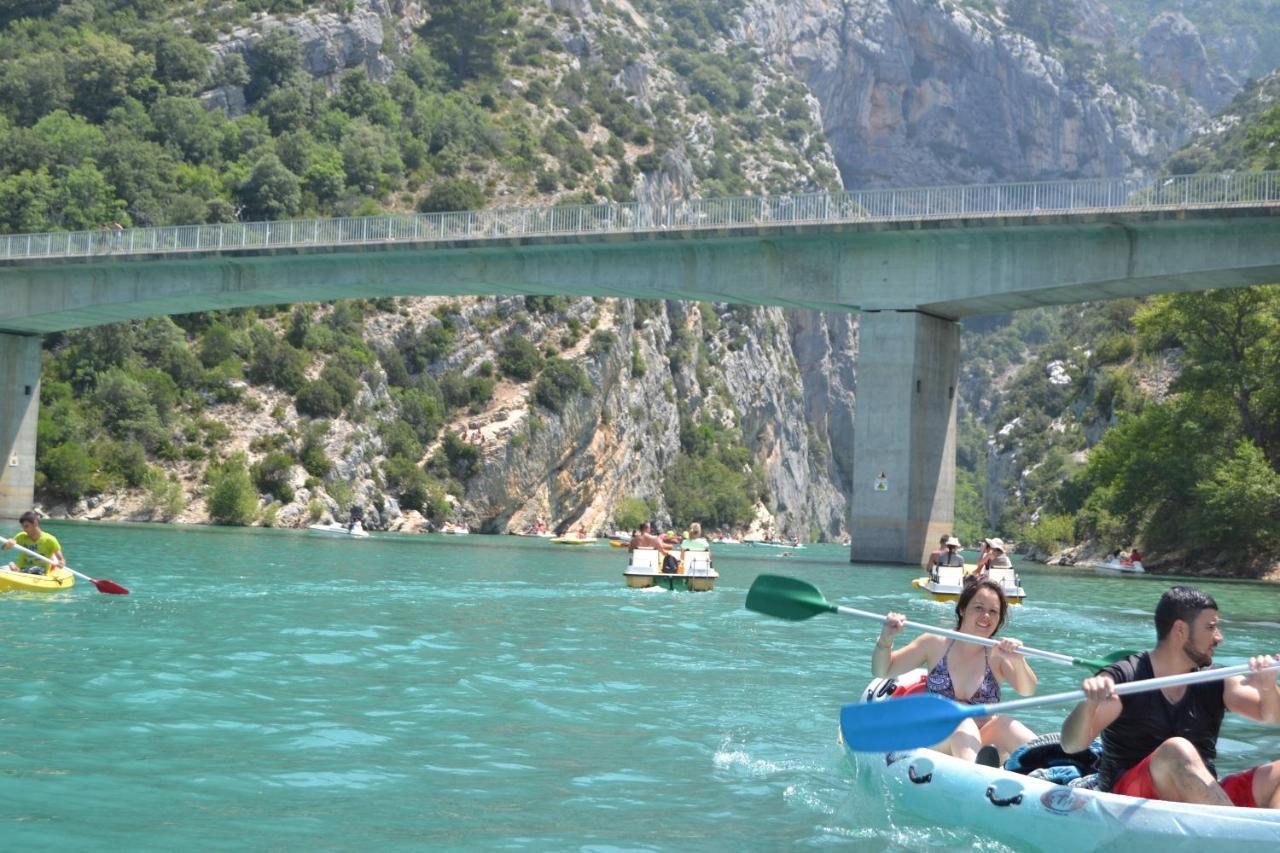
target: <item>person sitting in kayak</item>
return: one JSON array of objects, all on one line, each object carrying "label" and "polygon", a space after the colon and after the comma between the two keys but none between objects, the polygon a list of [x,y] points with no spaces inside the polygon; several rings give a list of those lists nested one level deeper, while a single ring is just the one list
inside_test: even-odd
[{"label": "person sitting in kayak", "polygon": [[[53,535],[40,529],[38,516],[33,511],[27,511],[20,516],[19,523],[22,530],[11,539],[6,539],[0,547],[9,551],[15,544],[27,548],[53,561],[60,567],[65,567],[66,562],[59,542]],[[52,572],[55,567],[21,552],[15,562],[9,563],[4,567],[11,571],[18,571],[33,574],[47,574]]]},{"label": "person sitting in kayak", "polygon": [[1195,588],[1176,586],[1166,591],[1155,608],[1156,646],[1152,651],[1136,654],[1107,667],[1081,683],[1087,698],[1075,707],[1064,723],[1060,745],[1067,752],[1080,751],[1101,732],[1103,751],[1099,768],[1099,790],[1143,798],[1226,806],[1280,808],[1280,760],[1217,779],[1215,766],[1216,744],[1225,709],[1262,722],[1280,725],[1280,691],[1275,670],[1259,671],[1275,663],[1275,656],[1263,655],[1250,658],[1251,674],[1155,691],[1116,696],[1115,684],[1196,671],[1210,667],[1215,649],[1222,641],[1217,603],[1211,596]]},{"label": "person sitting in kayak", "polygon": [[[892,612],[887,614],[872,657],[872,672],[878,678],[895,677],[917,667],[928,669],[926,689],[947,698],[969,704],[988,704],[1000,701],[1000,682],[1008,683],[1019,695],[1028,696],[1036,691],[1037,677],[1019,650],[1021,641],[1005,637],[993,648],[970,643],[960,643],[934,634],[921,634],[897,652],[893,650],[894,637],[904,628],[905,616]],[[980,749],[993,745],[1002,759],[1019,746],[1033,739],[1035,734],[1022,723],[1004,714],[993,717],[963,720],[948,739],[933,748],[969,762],[976,761]],[[966,586],[956,605],[957,631],[991,639],[1007,620],[1008,604],[1001,587],[993,581],[985,580]]]}]

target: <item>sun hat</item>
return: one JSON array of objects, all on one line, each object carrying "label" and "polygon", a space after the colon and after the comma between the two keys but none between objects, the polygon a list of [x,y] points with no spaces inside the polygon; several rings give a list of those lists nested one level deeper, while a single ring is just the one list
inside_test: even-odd
[{"label": "sun hat", "polygon": [[961,544],[957,537],[951,536],[946,541],[945,545],[949,547],[952,546],[960,547]]},{"label": "sun hat", "polygon": [[992,538],[987,540],[990,548],[997,550],[1004,551],[1005,547],[1001,538]]}]

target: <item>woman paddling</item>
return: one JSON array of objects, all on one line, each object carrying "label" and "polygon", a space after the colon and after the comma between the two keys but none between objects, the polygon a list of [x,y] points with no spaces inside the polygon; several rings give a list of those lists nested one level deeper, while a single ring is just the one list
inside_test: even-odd
[{"label": "woman paddling", "polygon": [[[904,627],[905,617],[897,613],[888,613],[871,659],[873,674],[879,678],[898,676],[920,666],[929,670],[925,688],[944,697],[969,704],[988,704],[1000,701],[1000,682],[1007,683],[1022,696],[1034,694],[1038,678],[1018,650],[1022,642],[1007,637],[991,648],[928,634],[918,636],[900,650],[893,651],[894,638]],[[997,716],[963,720],[949,738],[933,748],[969,762],[977,760],[982,749],[983,763],[998,763],[992,752],[997,750],[1001,759],[1036,735],[1024,725],[1010,716]],[[1000,585],[987,579],[966,586],[956,605],[957,631],[990,639],[1006,621],[1008,604]]]}]

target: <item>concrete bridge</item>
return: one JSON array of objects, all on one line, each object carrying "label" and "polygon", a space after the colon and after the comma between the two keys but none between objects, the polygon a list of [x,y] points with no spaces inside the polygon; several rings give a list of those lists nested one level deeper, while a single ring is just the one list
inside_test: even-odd
[{"label": "concrete bridge", "polygon": [[1280,173],[1181,176],[1153,181],[1102,180],[885,190],[703,200],[658,205],[622,204],[377,217],[2,236],[0,245],[0,518],[12,518],[32,503],[42,333],[150,316],[258,305],[397,295],[563,294],[717,301],[861,312],[851,520],[853,561],[917,563],[953,521],[956,391],[960,318],[1039,306],[1280,281]]}]

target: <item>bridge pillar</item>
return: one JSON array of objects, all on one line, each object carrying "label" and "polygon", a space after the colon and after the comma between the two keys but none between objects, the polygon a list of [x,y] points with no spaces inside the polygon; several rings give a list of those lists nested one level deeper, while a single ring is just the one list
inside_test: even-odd
[{"label": "bridge pillar", "polygon": [[36,462],[35,458],[41,365],[41,336],[20,336],[0,333],[0,519],[15,519],[33,505]]},{"label": "bridge pillar", "polygon": [[851,562],[921,564],[941,535],[950,531],[954,517],[956,406],[960,335],[959,323],[916,311],[863,311],[859,320],[853,474],[854,482],[851,504]]}]

